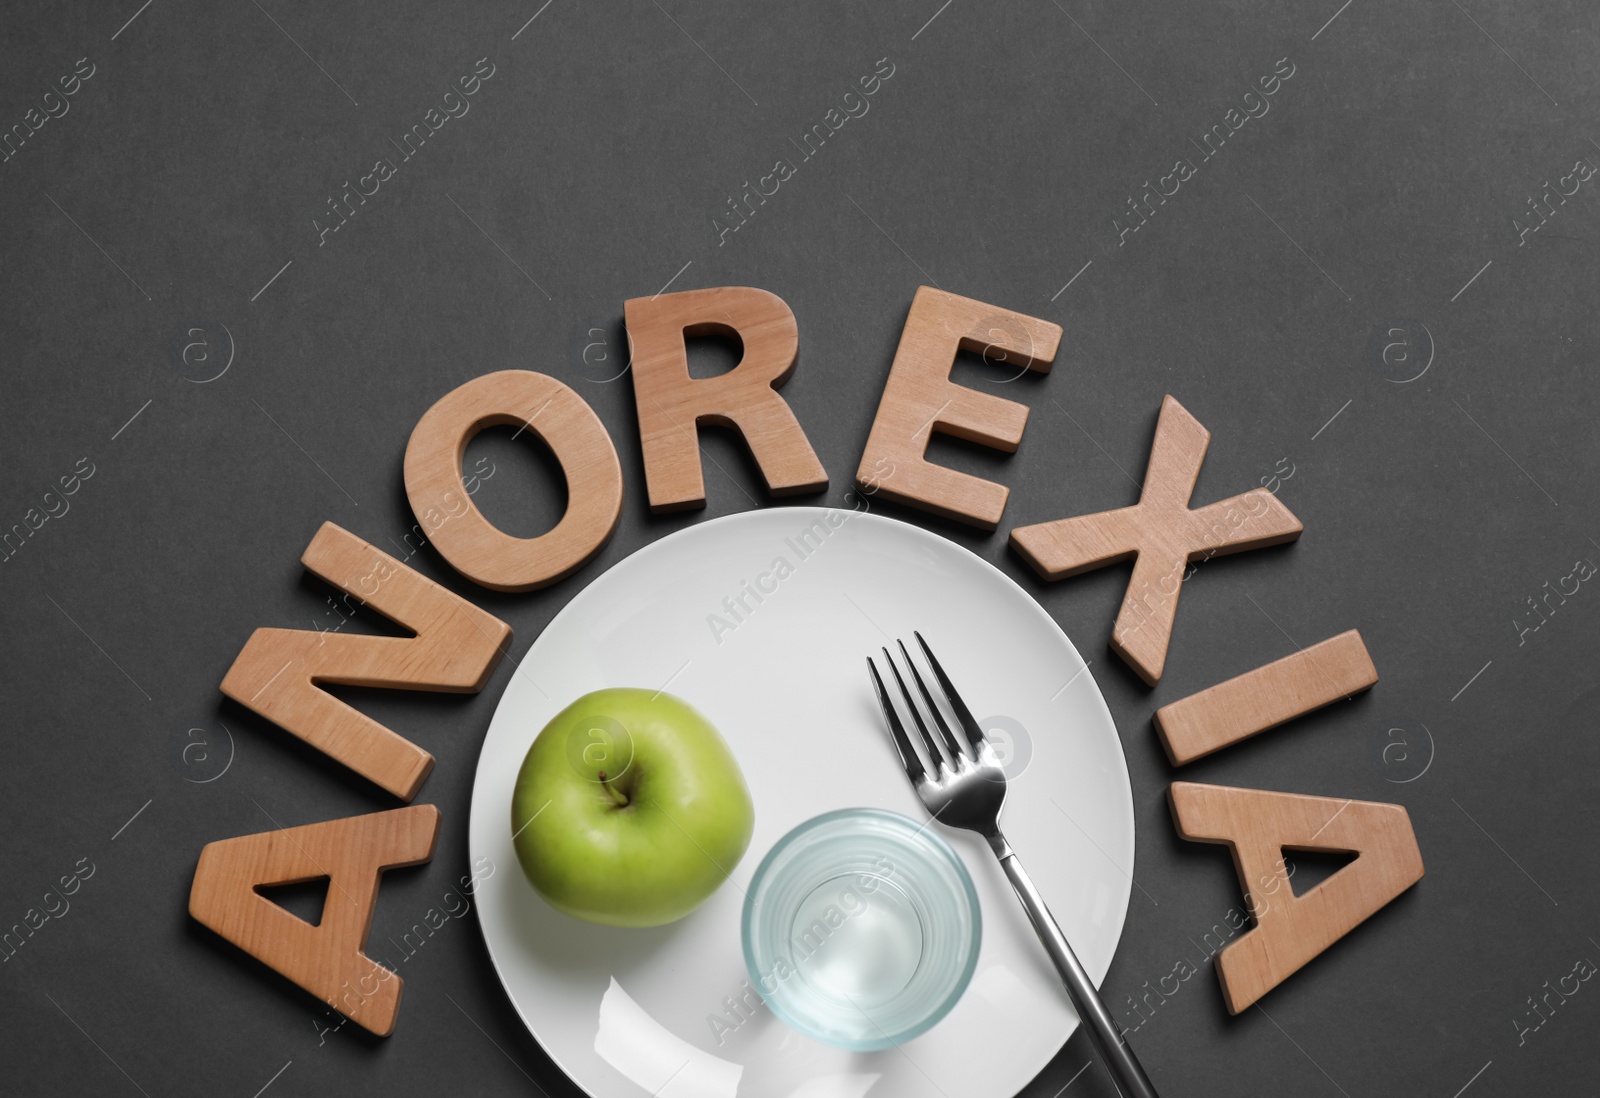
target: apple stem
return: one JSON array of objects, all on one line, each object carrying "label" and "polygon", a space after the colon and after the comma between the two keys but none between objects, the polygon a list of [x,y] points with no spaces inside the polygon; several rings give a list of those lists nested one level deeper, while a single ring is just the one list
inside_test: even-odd
[{"label": "apple stem", "polygon": [[628,796],[608,782],[606,772],[602,769],[598,774],[599,783],[608,795],[618,807],[626,807],[629,803]]}]

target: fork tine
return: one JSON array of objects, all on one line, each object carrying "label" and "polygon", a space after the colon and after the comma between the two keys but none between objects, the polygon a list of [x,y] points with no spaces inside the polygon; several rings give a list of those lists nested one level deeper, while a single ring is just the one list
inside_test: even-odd
[{"label": "fork tine", "polygon": [[916,663],[912,658],[902,640],[896,642],[927,705],[928,710],[953,763],[964,755],[972,759],[972,752],[964,750],[964,745],[958,740],[949,727],[938,705],[926,684]]},{"label": "fork tine", "polygon": [[897,712],[887,692],[873,659],[869,656],[867,660],[872,681],[890,733],[905,770],[914,785],[918,784],[926,777],[926,768],[912,746]]},{"label": "fork tine", "polygon": [[942,691],[959,721],[974,752],[981,752],[987,740],[983,731],[919,631],[914,631],[914,635],[940,684]]},{"label": "fork tine", "polygon": [[929,762],[936,771],[940,766],[949,764],[952,760],[946,757],[928,728],[913,695],[907,686],[896,663],[886,647],[882,651],[895,678],[908,709],[927,749]]}]

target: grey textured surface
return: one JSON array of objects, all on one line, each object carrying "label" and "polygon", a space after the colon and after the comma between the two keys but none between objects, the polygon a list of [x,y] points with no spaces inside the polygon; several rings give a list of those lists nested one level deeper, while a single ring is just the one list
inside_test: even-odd
[{"label": "grey textured surface", "polygon": [[[116,5],[9,3],[0,58],[0,125],[41,125],[0,167],[4,374],[0,379],[0,526],[39,525],[1,568],[6,732],[0,924],[20,923],[77,867],[86,877],[0,969],[6,1093],[272,1094],[572,1091],[520,1025],[493,975],[471,915],[448,923],[409,964],[399,1030],[388,1042],[320,1030],[319,1004],[188,921],[185,900],[198,849],[211,839],[389,807],[381,794],[220,697],[216,685],[253,627],[336,621],[297,556],[327,518],[385,547],[411,528],[399,471],[408,431],[432,400],[480,372],[521,366],[563,377],[593,403],[622,453],[628,492],[621,529],[597,562],[560,586],[523,597],[477,592],[428,551],[411,562],[514,624],[517,659],[563,602],[611,563],[670,529],[758,505],[759,485],[738,444],[709,435],[705,513],[648,517],[628,379],[618,380],[621,302],[659,288],[754,284],[783,296],[801,325],[801,364],[785,391],[842,496],[854,471],[909,301],[921,282],[1063,323],[1067,336],[1051,376],[1018,379],[971,361],[956,376],[1033,407],[1022,450],[1010,458],[941,442],[934,456],[1014,488],[999,535],[931,524],[1023,580],[1089,657],[1126,742],[1138,813],[1138,887],[1105,991],[1164,1095],[1571,1093],[1589,1082],[1600,985],[1557,998],[1536,1030],[1527,1000],[1600,953],[1595,868],[1599,604],[1573,567],[1600,558],[1594,381],[1600,198],[1573,162],[1596,162],[1598,8],[1574,3],[1155,3],[660,3],[384,5],[123,0]],[[1154,707],[1353,626],[1365,635],[1383,679],[1370,694],[1185,769],[1183,778],[1406,804],[1428,866],[1426,879],[1242,1017],[1228,1018],[1209,970],[1139,1018],[1131,1007],[1241,901],[1225,853],[1177,840],[1163,796],[1173,777],[1148,722]],[[1186,586],[1165,681],[1148,691],[1104,648],[1127,568],[1042,587],[1004,547],[1011,526],[1132,502],[1162,395],[1171,391],[1214,433],[1197,502],[1272,483],[1307,527],[1299,544],[1206,563]],[[435,862],[385,881],[373,935],[399,933],[465,874],[466,813],[478,744],[511,666],[479,698],[362,692],[358,704],[439,757],[422,797],[446,817]],[[561,511],[560,478],[505,432],[473,445],[494,470],[478,498],[505,528],[531,535]],[[391,145],[483,57],[494,69],[469,104],[407,161]],[[894,74],[808,161],[792,145],[885,57]],[[1108,1094],[1078,1036],[1027,1093]],[[784,157],[797,169],[741,228],[718,238],[725,203]],[[319,245],[329,200],[387,156],[397,170]],[[1192,172],[1135,233],[1126,206],[1182,159]],[[68,99],[44,95],[83,58],[94,71]],[[1266,103],[1206,160],[1196,142]],[[1294,73],[1268,98],[1244,96],[1287,57]],[[1402,357],[1401,341],[1433,345],[1421,378]]]}]

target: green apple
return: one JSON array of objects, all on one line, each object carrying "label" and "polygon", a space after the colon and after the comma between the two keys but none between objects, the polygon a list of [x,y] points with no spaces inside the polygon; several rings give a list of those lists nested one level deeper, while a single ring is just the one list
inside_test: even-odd
[{"label": "green apple", "polygon": [[537,891],[558,911],[591,922],[624,927],[650,927],[678,920],[696,908],[714,892],[743,856],[752,835],[754,815],[750,794],[735,757],[711,723],[682,699],[649,689],[617,688],[594,691],[577,699],[549,722],[531,745],[516,780],[511,809],[513,843],[524,872]]}]

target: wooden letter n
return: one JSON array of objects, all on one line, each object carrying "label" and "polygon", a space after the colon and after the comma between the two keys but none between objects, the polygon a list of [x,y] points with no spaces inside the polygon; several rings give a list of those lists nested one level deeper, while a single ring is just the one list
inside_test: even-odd
[{"label": "wooden letter n", "polygon": [[325,522],[305,551],[301,563],[310,571],[416,634],[407,638],[268,628],[254,631],[220,685],[224,694],[277,724],[407,802],[413,797],[435,762],[428,753],[320,688],[321,683],[467,693],[481,690],[510,640],[511,627],[340,527]]}]

